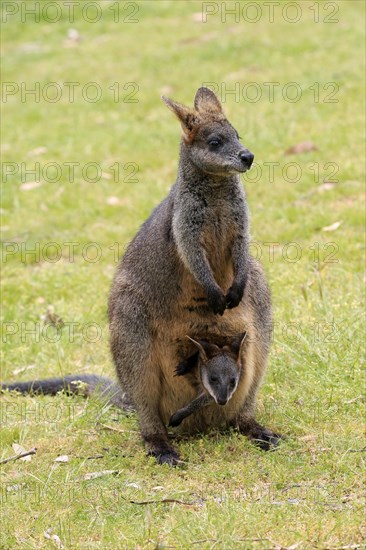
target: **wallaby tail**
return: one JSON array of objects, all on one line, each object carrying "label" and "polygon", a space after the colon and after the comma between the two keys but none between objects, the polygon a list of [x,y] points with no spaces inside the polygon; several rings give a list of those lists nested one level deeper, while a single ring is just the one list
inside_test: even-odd
[{"label": "wallaby tail", "polygon": [[96,395],[108,404],[112,404],[120,408],[127,410],[134,410],[132,403],[124,393],[119,385],[106,377],[90,374],[82,374],[80,375],[74,375],[22,382],[16,382],[8,384],[0,384],[0,389],[3,390],[17,391],[23,394],[32,394],[55,395],[60,391],[64,390],[67,394],[81,394],[85,396]]}]

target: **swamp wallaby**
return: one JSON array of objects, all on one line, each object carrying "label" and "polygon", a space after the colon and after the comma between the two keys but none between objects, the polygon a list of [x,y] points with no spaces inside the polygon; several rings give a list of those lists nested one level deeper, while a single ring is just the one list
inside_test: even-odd
[{"label": "swamp wallaby", "polygon": [[177,464],[179,456],[169,442],[166,426],[172,414],[195,397],[195,392],[186,377],[174,377],[174,366],[195,351],[195,345],[185,338],[187,334],[194,334],[195,338],[214,341],[221,336],[235,338],[244,332],[248,334],[242,346],[240,359],[243,366],[243,375],[228,405],[205,407],[185,420],[185,430],[191,432],[204,430],[212,426],[234,426],[250,438],[262,440],[265,448],[278,443],[278,436],[255,422],[255,398],[265,369],[270,344],[271,324],[271,304],[269,292],[261,266],[249,255],[249,216],[246,197],[238,175],[250,169],[254,156],[240,143],[238,133],[228,121],[215,94],[207,88],[199,88],[196,94],[193,109],[163,97],[166,104],[178,118],[183,130],[177,179],[164,201],[156,208],[129,245],[117,271],[110,294],[109,310],[111,349],[121,386],[137,410],[143,439],[149,454],[155,456],[160,463]]},{"label": "swamp wallaby", "polygon": [[195,412],[199,411],[203,407],[215,402],[219,405],[226,405],[235,391],[239,382],[242,370],[242,366],[240,360],[240,348],[246,335],[245,333],[239,338],[237,338],[223,346],[204,340],[196,341],[190,337],[190,340],[198,347],[198,352],[181,362],[175,369],[176,376],[185,376],[189,377],[191,385],[196,389],[198,396],[184,407],[173,414],[169,421],[169,426],[175,427],[181,424],[184,419]]}]

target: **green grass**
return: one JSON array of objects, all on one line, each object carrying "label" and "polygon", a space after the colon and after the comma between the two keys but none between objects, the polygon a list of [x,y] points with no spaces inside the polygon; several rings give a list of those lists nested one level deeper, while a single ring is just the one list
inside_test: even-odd
[{"label": "green grass", "polygon": [[[95,25],[83,20],[78,7],[72,24],[64,13],[60,22],[21,23],[15,15],[3,27],[3,81],[44,88],[49,82],[58,82],[64,95],[55,103],[16,94],[3,103],[2,162],[22,164],[29,170],[55,161],[63,168],[57,183],[28,173],[23,182],[21,171],[4,179],[2,205],[3,274],[1,319],[3,331],[2,380],[24,379],[78,372],[114,373],[109,353],[106,308],[108,292],[117,263],[115,242],[119,243],[119,254],[174,181],[178,159],[179,125],[159,99],[162,93],[191,105],[195,91],[204,82],[225,83],[227,91],[251,82],[259,83],[263,98],[254,103],[226,95],[225,110],[263,171],[256,182],[252,171],[244,180],[250,206],[253,240],[261,247],[263,264],[273,293],[275,328],[268,372],[259,396],[258,420],[289,436],[276,453],[262,453],[235,432],[176,440],[185,465],[177,470],[160,466],[144,455],[135,414],[125,415],[95,402],[59,395],[53,399],[1,395],[1,459],[14,455],[13,442],[38,451],[30,462],[16,460],[1,466],[2,523],[1,548],[53,548],[58,542],[45,538],[45,530],[58,536],[65,548],[327,548],[361,548],[366,531],[362,531],[364,454],[363,415],[364,242],[363,55],[364,2],[348,0],[330,3],[339,6],[338,23],[325,23],[326,4],[319,3],[320,22],[314,23],[313,2],[298,2],[303,14],[298,24],[285,22],[280,10],[270,24],[264,4],[262,17],[256,24],[212,15],[205,24],[197,22],[201,2],[140,1],[137,24],[113,20],[112,2],[102,1],[103,17]],[[50,304],[66,324],[58,334],[47,332],[41,319]],[[80,91],[88,82],[97,82],[104,96],[96,104],[84,100]],[[288,82],[298,82],[303,92],[295,104],[284,100],[281,93]],[[291,156],[283,154],[290,146],[303,141],[313,141],[317,150]],[[99,164],[104,176],[92,184],[81,170],[89,161]],[[302,254],[297,262],[290,262],[281,252],[285,244],[296,242]],[[77,29],[83,39],[72,48],[65,42],[69,28]],[[137,103],[122,101],[134,88],[122,89],[129,81],[138,84]],[[296,182],[285,169],[288,162],[296,162],[303,174]],[[338,84],[337,103],[324,102],[332,88],[323,89],[330,81]],[[64,82],[78,82],[74,103],[69,103]],[[59,245],[62,257],[56,262],[47,261],[55,251],[45,248],[50,241]],[[109,470],[119,473],[85,481],[84,474]],[[266,82],[277,82],[273,103],[268,100]],[[121,100],[115,103],[110,85],[120,82]],[[66,162],[77,162],[74,182],[70,182]],[[338,182],[324,190],[333,168],[335,162]],[[137,164],[136,182],[130,182],[128,162]],[[26,190],[20,186],[39,179],[41,186]],[[321,229],[341,220],[342,224],[331,233]],[[278,162],[271,182],[267,162]],[[314,102],[314,83],[319,83],[320,102]],[[96,323],[101,332],[85,332],[89,323]],[[85,260],[98,249],[101,257],[95,262]],[[114,182],[113,163],[119,163],[120,175]],[[59,455],[69,455],[68,463],[54,462]],[[279,243],[272,259],[268,243]],[[39,253],[25,255],[25,249],[39,248]],[[69,258],[69,242],[75,243],[73,256]],[[314,165],[319,167],[319,181],[314,177]],[[70,323],[76,323],[72,339]],[[14,370],[32,366],[17,374]]]}]

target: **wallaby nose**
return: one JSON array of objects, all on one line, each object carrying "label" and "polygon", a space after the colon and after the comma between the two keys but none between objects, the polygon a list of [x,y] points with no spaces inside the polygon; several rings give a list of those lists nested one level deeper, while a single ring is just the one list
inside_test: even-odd
[{"label": "wallaby nose", "polygon": [[218,404],[221,405],[225,405],[227,403],[227,399],[225,398],[218,398],[217,401]]},{"label": "wallaby nose", "polygon": [[239,157],[242,161],[248,168],[248,169],[250,168],[252,164],[254,159],[254,155],[249,151],[242,151],[239,153]]}]

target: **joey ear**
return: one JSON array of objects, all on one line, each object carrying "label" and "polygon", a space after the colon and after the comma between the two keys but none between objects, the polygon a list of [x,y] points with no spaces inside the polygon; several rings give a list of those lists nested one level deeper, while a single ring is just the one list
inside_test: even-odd
[{"label": "joey ear", "polygon": [[162,99],[167,106],[177,117],[180,121],[186,139],[190,139],[195,129],[199,126],[200,122],[200,118],[197,112],[194,110],[170,99],[162,95]]},{"label": "joey ear", "polygon": [[187,336],[196,346],[199,351],[201,359],[205,362],[206,362],[220,352],[220,348],[214,344],[211,343],[205,340],[201,340],[197,341],[188,336]]},{"label": "joey ear", "polygon": [[183,376],[187,374],[193,370],[197,365],[198,364],[199,352],[197,351],[192,355],[184,360],[176,367],[174,376]]},{"label": "joey ear", "polygon": [[247,335],[247,333],[245,332],[239,335],[239,336],[235,338],[229,343],[229,347],[234,354],[236,355],[237,360],[240,356],[243,345]]},{"label": "joey ear", "polygon": [[194,101],[194,105],[196,110],[200,113],[212,114],[216,114],[223,113],[221,104],[219,100],[212,90],[206,87],[202,87],[197,90]]}]

